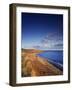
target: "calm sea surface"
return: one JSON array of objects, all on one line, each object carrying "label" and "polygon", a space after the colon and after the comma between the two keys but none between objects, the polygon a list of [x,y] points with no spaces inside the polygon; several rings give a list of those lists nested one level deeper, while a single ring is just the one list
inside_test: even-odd
[{"label": "calm sea surface", "polygon": [[63,70],[63,51],[45,51],[47,52],[43,52],[39,54],[37,55],[44,58],[45,58],[51,63],[60,69]]}]

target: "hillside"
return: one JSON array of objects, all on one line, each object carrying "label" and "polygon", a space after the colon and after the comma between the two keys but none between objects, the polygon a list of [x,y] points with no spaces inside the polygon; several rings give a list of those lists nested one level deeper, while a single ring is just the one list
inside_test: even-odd
[{"label": "hillside", "polygon": [[48,62],[48,61],[41,57],[37,56],[37,54],[43,52],[42,50],[28,49],[22,49],[22,77],[27,76],[42,76],[55,75],[62,75],[62,72],[57,68]]}]

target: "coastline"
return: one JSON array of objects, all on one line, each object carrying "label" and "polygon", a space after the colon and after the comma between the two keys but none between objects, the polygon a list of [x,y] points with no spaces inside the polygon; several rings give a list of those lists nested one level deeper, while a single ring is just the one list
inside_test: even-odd
[{"label": "coastline", "polygon": [[21,66],[22,70],[22,77],[27,76],[25,77],[30,76],[48,76],[57,75],[61,75],[64,73],[62,71],[47,61],[46,59],[36,55],[40,53],[44,51],[34,50],[29,51],[31,50],[27,51],[29,50],[26,51],[22,51],[22,68]]}]

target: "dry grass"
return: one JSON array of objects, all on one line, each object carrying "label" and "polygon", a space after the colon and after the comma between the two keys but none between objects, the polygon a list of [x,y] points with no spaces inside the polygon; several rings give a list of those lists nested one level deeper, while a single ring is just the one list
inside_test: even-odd
[{"label": "dry grass", "polygon": [[55,75],[62,75],[63,74],[62,71],[61,71],[57,68],[51,64],[46,60],[45,59],[38,56],[37,55],[37,54],[42,52],[44,51],[35,50],[31,49],[33,50],[29,50],[25,51],[27,50],[22,50],[22,77],[25,76],[42,76]]}]

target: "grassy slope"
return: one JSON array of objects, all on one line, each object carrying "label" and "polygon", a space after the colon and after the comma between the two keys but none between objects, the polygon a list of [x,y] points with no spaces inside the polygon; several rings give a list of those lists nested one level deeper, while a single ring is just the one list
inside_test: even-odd
[{"label": "grassy slope", "polygon": [[43,52],[44,51],[32,49],[25,49],[23,50],[22,48],[22,76],[42,76],[55,75],[62,75],[62,72],[57,68],[45,60],[45,59],[38,56],[36,54]]}]

